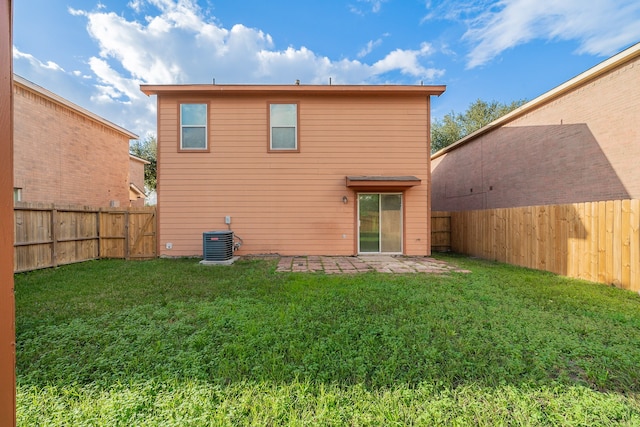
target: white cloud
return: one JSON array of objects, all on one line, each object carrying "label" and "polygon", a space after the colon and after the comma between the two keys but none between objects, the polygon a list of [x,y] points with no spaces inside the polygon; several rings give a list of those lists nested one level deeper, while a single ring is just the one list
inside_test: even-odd
[{"label": "white cloud", "polygon": [[382,3],[384,3],[388,0],[358,0],[358,2],[367,4],[371,9],[371,12],[375,13],[379,13],[382,8]]},{"label": "white cloud", "polygon": [[140,12],[142,7],[142,2],[139,0],[133,0],[129,2],[127,6],[137,12]]},{"label": "white cloud", "polygon": [[419,50],[404,50],[398,49],[390,53],[384,58],[376,62],[371,68],[381,75],[390,71],[399,70],[404,74],[419,78],[424,77],[430,79],[443,75],[445,71],[434,69],[428,69],[421,65],[419,59],[421,57],[428,56],[432,51],[431,45],[424,42]]},{"label": "white cloud", "polygon": [[[103,85],[113,86],[111,93],[119,100],[124,94],[129,98],[135,97],[123,80],[129,79],[137,83],[169,84],[174,83],[209,83],[214,77],[218,83],[288,83],[299,79],[304,82],[327,82],[329,75],[344,83],[374,82],[380,74],[396,71],[415,77],[430,78],[435,72],[419,63],[432,52],[422,47],[417,50],[396,50],[381,61],[371,65],[349,60],[333,61],[326,57],[319,56],[307,48],[290,46],[283,50],[274,49],[272,37],[261,30],[238,24],[228,29],[206,19],[197,5],[189,0],[133,0],[129,4],[134,11],[144,10],[144,4],[152,5],[160,11],[156,16],[147,16],[142,21],[131,21],[112,12],[101,11],[95,12],[70,10],[69,12],[87,17],[87,30],[100,48],[99,58],[92,58],[89,63]],[[382,1],[366,0],[373,10],[379,10]],[[377,41],[370,44],[369,50],[381,42]]]},{"label": "white cloud", "polygon": [[380,12],[382,5],[382,3],[386,0],[364,0],[365,2],[370,3],[372,8],[372,12],[376,13]]},{"label": "white cloud", "polygon": [[535,39],[550,40],[575,40],[579,45],[577,52],[598,55],[611,55],[624,46],[640,40],[640,3],[636,0],[591,0],[587,2],[580,0],[499,0],[468,21],[469,29],[463,37],[474,45],[468,56],[467,67],[471,68],[485,64],[504,51]]},{"label": "white cloud", "polygon": [[[370,7],[372,13],[376,13],[381,12],[382,4],[388,0],[358,0],[359,3],[363,3]],[[360,15],[365,15],[361,8],[353,4],[348,6],[351,12]]]},{"label": "white cloud", "polygon": [[42,62],[30,54],[24,53],[19,51],[19,49],[14,46],[13,49],[13,59],[22,59],[26,60],[30,63],[32,67],[39,69],[53,71],[57,71],[64,72],[64,69],[56,63],[52,61]]},{"label": "white cloud", "polygon": [[376,40],[370,40],[367,44],[357,55],[358,58],[362,58],[372,52],[374,48],[382,44],[382,39],[380,38]]},{"label": "white cloud", "polygon": [[[87,94],[87,86],[91,89],[79,105],[94,105],[96,113],[137,133],[144,134],[155,127],[155,102],[141,93],[139,84],[160,84],[209,83],[215,78],[218,84],[231,83],[293,83],[298,79],[304,84],[328,84],[330,77],[334,84],[391,83],[414,83],[420,80],[427,82],[442,75],[443,71],[425,65],[433,51],[426,43],[416,49],[398,49],[388,53],[384,58],[372,64],[355,59],[343,58],[336,60],[317,54],[304,46],[276,47],[271,35],[261,30],[240,24],[225,27],[206,15],[193,0],[130,0],[127,4],[133,15],[110,11],[101,6],[91,10],[67,9],[70,14],[86,20],[86,30],[97,47],[97,52],[85,60],[92,76],[83,75],[77,93]],[[16,50],[15,55],[21,55],[41,68],[55,67],[55,63],[43,63]],[[365,1],[372,11],[379,11],[383,1]],[[77,82],[82,73],[73,70],[66,76]],[[381,44],[381,39],[368,43],[369,51]],[[56,88],[54,80],[47,77],[44,81],[51,82],[49,87]]]},{"label": "white cloud", "polygon": [[93,57],[88,61],[91,69],[102,84],[96,85],[100,93],[99,99],[103,101],[107,100],[106,96],[112,100],[116,100],[127,103],[131,100],[141,99],[143,96],[139,89],[140,80],[126,78],[122,76],[110,67],[110,66],[105,60]]}]

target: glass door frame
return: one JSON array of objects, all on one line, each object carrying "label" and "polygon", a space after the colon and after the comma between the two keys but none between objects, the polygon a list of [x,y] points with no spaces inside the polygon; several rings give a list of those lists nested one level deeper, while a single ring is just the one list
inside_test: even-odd
[{"label": "glass door frame", "polygon": [[[357,226],[356,241],[357,253],[360,255],[377,255],[375,254],[402,255],[404,252],[404,192],[383,192],[367,191],[365,192],[357,192],[356,197],[357,202],[356,211],[356,222]],[[360,205],[360,196],[365,194],[379,195],[378,208],[378,252],[363,252],[361,249],[361,228]],[[399,228],[400,244],[400,252],[382,252],[382,202],[381,197],[385,195],[396,195],[400,196]]]}]

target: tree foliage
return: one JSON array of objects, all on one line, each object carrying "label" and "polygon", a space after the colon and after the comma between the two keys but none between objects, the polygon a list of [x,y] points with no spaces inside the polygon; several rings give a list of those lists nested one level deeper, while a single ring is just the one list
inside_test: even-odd
[{"label": "tree foliage", "polygon": [[444,119],[436,119],[432,122],[431,133],[431,148],[433,153],[455,142],[508,113],[521,106],[528,101],[524,100],[513,101],[509,104],[504,104],[494,100],[489,102],[478,99],[470,105],[464,113],[458,114],[452,112],[444,116]]},{"label": "tree foliage", "polygon": [[148,135],[144,140],[137,140],[130,145],[130,153],[135,156],[141,158],[150,162],[150,164],[145,166],[144,174],[145,182],[145,187],[150,191],[156,190],[157,176],[156,172],[157,168],[157,141],[155,135]]}]

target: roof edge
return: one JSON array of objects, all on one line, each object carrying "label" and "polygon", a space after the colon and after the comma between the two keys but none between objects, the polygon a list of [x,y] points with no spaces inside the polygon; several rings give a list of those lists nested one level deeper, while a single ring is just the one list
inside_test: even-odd
[{"label": "roof edge", "polygon": [[166,93],[179,93],[183,94],[206,93],[258,94],[267,93],[289,94],[293,93],[306,94],[329,94],[334,95],[338,93],[345,94],[359,94],[382,95],[389,94],[398,95],[402,94],[415,95],[434,95],[439,96],[446,91],[446,85],[300,85],[296,84],[290,85],[260,85],[238,84],[198,84],[176,85],[156,85],[142,84],[139,89],[148,96]]},{"label": "roof edge", "polygon": [[133,160],[138,161],[144,164],[151,164],[151,162],[145,159],[139,157],[133,154],[129,153],[130,160]]},{"label": "roof edge", "polygon": [[640,42],[639,42],[598,64],[584,72],[537,97],[527,103],[490,123],[431,155],[432,160],[437,158],[459,147],[496,128],[521,116],[536,108],[557,98],[583,85],[584,85],[615,68],[640,56]]},{"label": "roof edge", "polygon": [[138,194],[141,198],[146,196],[145,192],[135,184],[131,182],[129,188],[132,191]]}]

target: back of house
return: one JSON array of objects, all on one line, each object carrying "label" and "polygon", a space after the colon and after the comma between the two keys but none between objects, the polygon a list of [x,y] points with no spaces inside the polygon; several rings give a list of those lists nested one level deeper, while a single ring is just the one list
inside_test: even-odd
[{"label": "back of house", "polygon": [[166,256],[201,256],[203,251],[203,232],[231,230],[244,241],[238,254],[325,255],[353,255],[359,253],[381,253],[415,255],[430,255],[429,143],[430,97],[444,92],[445,86],[187,85],[142,85],[141,90],[148,95],[158,95],[158,210],[159,254]]}]

